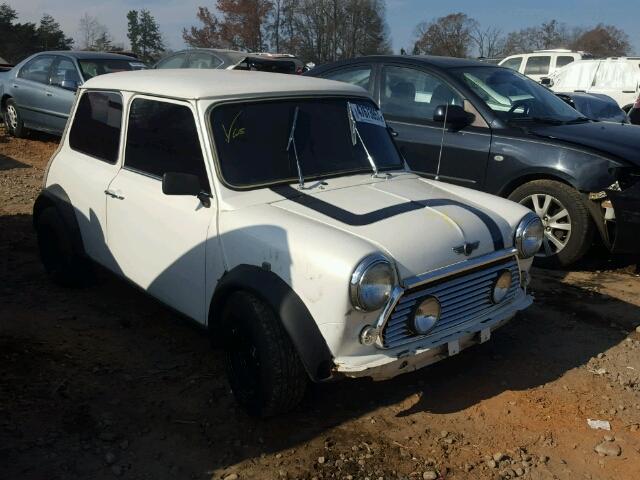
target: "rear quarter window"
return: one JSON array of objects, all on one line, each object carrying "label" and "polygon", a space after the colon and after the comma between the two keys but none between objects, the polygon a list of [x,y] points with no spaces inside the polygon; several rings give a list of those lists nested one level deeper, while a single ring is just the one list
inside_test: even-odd
[{"label": "rear quarter window", "polygon": [[115,163],[118,158],[122,117],[122,99],[119,93],[113,92],[106,92],[88,91],[83,93],[78,103],[69,134],[69,142],[71,149],[110,163]]}]

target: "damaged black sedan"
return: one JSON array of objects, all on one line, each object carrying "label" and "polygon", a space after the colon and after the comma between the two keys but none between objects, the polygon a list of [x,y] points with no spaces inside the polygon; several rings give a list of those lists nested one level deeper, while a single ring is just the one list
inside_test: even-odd
[{"label": "damaged black sedan", "polygon": [[470,60],[423,56],[374,56],[319,66],[307,74],[356,84],[368,89],[378,102],[399,147],[410,167],[423,176],[478,189],[506,197],[529,207],[542,218],[545,228],[545,239],[537,257],[537,265],[550,267],[566,266],[580,259],[598,238],[610,251],[618,253],[640,253],[640,221],[640,129],[636,126],[595,121],[584,116],[544,87],[515,71]]}]

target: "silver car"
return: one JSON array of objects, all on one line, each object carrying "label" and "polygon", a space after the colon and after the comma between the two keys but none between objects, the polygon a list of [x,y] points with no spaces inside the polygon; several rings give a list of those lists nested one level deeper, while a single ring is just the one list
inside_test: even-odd
[{"label": "silver car", "polygon": [[97,52],[63,51],[43,52],[31,56],[0,76],[0,109],[9,133],[17,137],[24,137],[29,130],[38,130],[58,135],[62,134],[75,98],[75,93],[79,86],[89,79],[102,74],[146,68],[144,64],[135,58],[123,55]]}]

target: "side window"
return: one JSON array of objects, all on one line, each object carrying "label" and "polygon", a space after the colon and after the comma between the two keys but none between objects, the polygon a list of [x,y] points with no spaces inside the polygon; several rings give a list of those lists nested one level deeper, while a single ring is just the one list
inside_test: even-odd
[{"label": "side window", "polygon": [[18,76],[24,79],[40,83],[47,84],[49,83],[49,71],[54,58],[51,56],[38,56],[27,63],[20,71]]},{"label": "side window", "polygon": [[55,64],[51,73],[51,78],[50,83],[55,86],[62,86],[62,82],[74,82],[76,86],[80,83],[80,78],[74,63],[69,58],[61,58]]},{"label": "side window", "polygon": [[182,53],[183,54],[177,54],[162,60],[159,62],[156,68],[161,69],[183,68],[184,63],[186,58],[186,54]]},{"label": "side window", "polygon": [[323,78],[344,82],[356,85],[368,90],[369,90],[371,75],[371,66],[363,66],[354,68],[335,70],[324,75]]},{"label": "side window", "polygon": [[[187,64],[187,68],[206,69],[215,69],[223,63],[219,58],[212,54],[204,52],[194,52],[189,55],[189,59]],[[169,66],[164,68],[170,68]]]},{"label": "side window", "polygon": [[389,66],[383,68],[381,91],[381,109],[386,116],[409,120],[409,121],[428,122],[432,121],[434,110],[441,105],[464,105],[463,98],[450,86],[438,78],[428,73],[410,68]]},{"label": "side window", "polygon": [[533,56],[528,58],[525,68],[524,75],[545,75],[549,73],[550,68],[550,64],[551,56]]},{"label": "side window", "polygon": [[125,167],[153,177],[160,178],[167,172],[189,173],[199,176],[203,191],[210,192],[203,156],[192,110],[186,106],[160,101],[145,99],[135,99],[130,107],[124,163]]},{"label": "side window", "polygon": [[560,68],[571,63],[575,61],[574,57],[570,56],[558,56],[556,59],[556,68]]},{"label": "side window", "polygon": [[122,116],[122,99],[119,93],[89,91],[82,94],[70,129],[69,142],[72,149],[110,163],[116,163],[118,156]]},{"label": "side window", "polygon": [[512,69],[512,70],[519,71],[520,68],[522,63],[522,58],[524,57],[515,57],[504,61],[501,65],[501,66]]}]

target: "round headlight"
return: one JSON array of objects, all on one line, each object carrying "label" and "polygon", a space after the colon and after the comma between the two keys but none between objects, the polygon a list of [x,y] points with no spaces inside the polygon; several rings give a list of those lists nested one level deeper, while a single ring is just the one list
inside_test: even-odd
[{"label": "round headlight", "polygon": [[394,268],[388,260],[381,255],[372,255],[364,259],[353,272],[350,284],[350,294],[352,303],[356,308],[367,311],[373,311],[379,309],[386,304],[396,283],[396,277]]},{"label": "round headlight", "polygon": [[529,258],[535,255],[539,250],[543,241],[544,231],[542,222],[538,216],[533,213],[528,213],[521,221],[516,230],[515,239],[515,244],[517,248],[519,256],[522,258]]},{"label": "round headlight", "polygon": [[440,302],[434,297],[426,297],[418,306],[415,311],[413,322],[413,330],[418,334],[426,334],[432,329],[440,318],[441,310]]},{"label": "round headlight", "polygon": [[499,274],[493,288],[492,296],[492,300],[495,305],[503,301],[507,294],[511,286],[512,282],[512,275],[510,271],[506,270],[502,270]]}]

